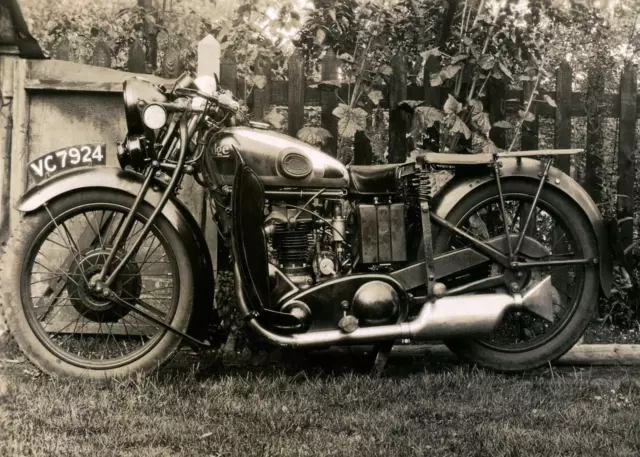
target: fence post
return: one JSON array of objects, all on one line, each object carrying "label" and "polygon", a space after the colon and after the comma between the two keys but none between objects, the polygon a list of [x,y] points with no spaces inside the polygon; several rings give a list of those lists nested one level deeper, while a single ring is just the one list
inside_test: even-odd
[{"label": "fence post", "polygon": [[406,133],[410,128],[409,121],[409,113],[397,105],[407,98],[407,76],[406,61],[403,55],[397,54],[392,60],[391,64],[393,71],[388,87],[389,119],[389,142],[388,163],[400,163],[405,162],[409,151],[409,143]]},{"label": "fence post", "polygon": [[621,77],[620,88],[620,94],[618,168],[619,179],[617,187],[617,215],[620,228],[620,240],[623,246],[628,246],[633,242],[635,161],[634,157],[637,148],[636,135],[637,105],[637,77],[635,65],[627,63]]},{"label": "fence post", "polygon": [[257,76],[263,76],[267,79],[264,88],[254,87],[253,92],[253,109],[254,119],[258,121],[262,120],[267,113],[268,106],[270,105],[271,68],[271,61],[267,58],[261,57],[256,62],[256,70],[255,72]]},{"label": "fence post", "polygon": [[[338,106],[338,100],[337,95],[334,90],[324,89],[321,94],[321,102],[322,106],[321,117],[321,125],[332,134],[333,138],[329,139],[327,145],[328,152],[335,157],[337,156],[338,120],[333,114],[333,110]],[[332,48],[328,48],[322,60],[322,81],[338,80],[338,60]]]},{"label": "fence post", "polygon": [[[492,78],[488,84],[488,108],[491,125],[502,120],[506,120],[506,98],[507,84],[502,80],[497,80]],[[503,149],[507,147],[506,130],[501,128],[492,128],[489,133],[490,138],[498,148]]]},{"label": "fence post", "polygon": [[[557,107],[555,111],[555,122],[554,145],[555,149],[566,149],[571,148],[571,118],[572,96],[572,70],[568,62],[563,61],[560,65],[556,73],[556,100]],[[556,162],[556,166],[563,171],[568,174],[570,173],[570,156],[565,155],[557,157]]]},{"label": "fence post", "polygon": [[[424,100],[427,106],[441,109],[441,91],[439,86],[430,86],[430,74],[440,72],[441,66],[440,57],[430,55],[427,58],[424,69],[424,80],[423,84],[424,92]],[[426,129],[422,148],[428,150],[438,152],[440,149],[440,123],[435,123],[433,126]]]},{"label": "fence post", "polygon": [[587,115],[586,162],[585,188],[589,194],[596,203],[602,203],[603,165],[603,147],[604,143],[603,124],[603,112],[600,105],[603,101],[604,97],[604,69],[600,67],[594,67],[589,70],[587,78],[587,91],[586,95],[587,99],[585,104]]},{"label": "fence post", "polygon": [[288,59],[288,131],[289,135],[295,137],[300,129],[304,126],[304,113],[305,91],[306,81],[304,63],[304,57],[300,51],[296,50],[292,56]]}]

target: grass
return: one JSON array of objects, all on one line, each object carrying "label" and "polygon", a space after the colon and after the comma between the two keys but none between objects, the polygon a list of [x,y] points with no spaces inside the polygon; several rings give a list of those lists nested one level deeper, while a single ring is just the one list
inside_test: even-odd
[{"label": "grass", "polygon": [[640,454],[640,383],[634,379],[638,373],[621,369],[569,371],[546,370],[519,376],[503,376],[459,364],[438,364],[416,359],[394,361],[380,380],[362,373],[370,363],[361,356],[315,356],[299,363],[294,358],[275,368],[225,368],[195,364],[186,354],[175,364],[148,378],[99,385],[37,376],[26,363],[4,363],[5,391],[0,402],[0,455],[5,456],[240,456],[324,456],[335,455],[374,456],[628,456]]}]

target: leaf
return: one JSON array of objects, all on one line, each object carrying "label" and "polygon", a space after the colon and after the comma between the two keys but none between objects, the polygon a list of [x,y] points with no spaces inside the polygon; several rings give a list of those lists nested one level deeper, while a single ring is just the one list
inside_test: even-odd
[{"label": "leaf", "polygon": [[498,62],[498,65],[500,69],[509,79],[513,80],[513,76],[511,72],[502,62]]},{"label": "leaf", "polygon": [[322,146],[326,145],[327,141],[334,136],[326,129],[319,127],[303,127],[297,134],[297,138],[311,145],[316,146]]},{"label": "leaf", "polygon": [[464,60],[468,58],[468,55],[466,54],[462,54],[460,55],[454,56],[451,61],[451,64],[455,64],[456,63]]},{"label": "leaf", "polygon": [[471,137],[471,132],[467,125],[455,114],[450,114],[452,121],[453,119],[453,124],[450,128],[450,132],[455,133],[459,133],[463,135],[467,140]]},{"label": "leaf", "polygon": [[383,65],[380,70],[379,70],[381,74],[389,76],[392,75],[393,71],[392,67],[388,65]]},{"label": "leaf", "polygon": [[462,110],[462,104],[455,99],[451,94],[448,94],[448,98],[444,105],[444,112],[449,114],[458,113]]},{"label": "leaf", "polygon": [[473,40],[470,37],[466,36],[465,38],[464,36],[463,43],[468,46],[469,46],[473,44]]},{"label": "leaf", "polygon": [[432,73],[430,76],[430,86],[432,86],[433,87],[442,85],[443,81],[440,75],[440,73]]},{"label": "leaf", "polygon": [[451,65],[441,70],[440,74],[443,79],[449,79],[455,76],[460,69],[461,69],[461,65]]},{"label": "leaf", "polygon": [[476,113],[481,113],[483,110],[483,105],[481,101],[477,99],[472,99],[469,104],[473,109],[473,112]]},{"label": "leaf", "polygon": [[488,134],[491,129],[491,125],[488,113],[484,112],[478,112],[472,116],[472,120],[474,123],[485,135]]},{"label": "leaf", "polygon": [[326,33],[324,29],[320,27],[316,30],[316,35],[315,37],[318,44],[323,44],[326,38]]},{"label": "leaf", "polygon": [[526,122],[531,122],[535,121],[535,116],[534,114],[530,112],[526,112],[522,110],[519,110],[518,113],[519,117],[525,121]]},{"label": "leaf", "polygon": [[380,101],[383,99],[383,95],[381,91],[379,90],[374,90],[369,92],[368,97],[376,106],[379,105]]},{"label": "leaf", "polygon": [[445,117],[443,113],[439,110],[435,108],[427,106],[420,106],[415,109],[414,120],[413,118],[414,126],[417,122],[422,130],[433,126],[435,122],[440,122],[444,121]]},{"label": "leaf", "polygon": [[333,110],[333,115],[339,119],[338,126],[338,132],[341,137],[346,138],[350,138],[354,136],[357,131],[366,129],[367,121],[367,112],[361,108],[354,108],[342,103]]},{"label": "leaf", "polygon": [[415,115],[414,113],[411,129],[411,135],[415,144],[419,144],[426,129],[433,126],[435,122],[440,122],[444,121],[444,114],[439,110],[435,108],[426,106],[420,106],[415,109]]},{"label": "leaf", "polygon": [[557,108],[557,104],[556,104],[555,100],[548,95],[544,95],[544,97],[543,97],[546,102],[546,103],[555,108]]},{"label": "leaf", "polygon": [[516,127],[509,122],[505,120],[500,120],[502,121],[498,121],[493,124],[493,127],[499,128],[512,129]]},{"label": "leaf", "polygon": [[337,22],[337,18],[335,9],[331,8],[328,12],[330,16],[334,22]]},{"label": "leaf", "polygon": [[354,62],[354,59],[352,55],[348,53],[343,53],[338,56],[339,59],[347,62],[352,63]]},{"label": "leaf", "polygon": [[263,90],[267,83],[267,79],[266,76],[262,75],[254,75],[251,80],[251,81],[256,87]]},{"label": "leaf", "polygon": [[327,80],[319,82],[318,86],[323,89],[327,89],[340,88],[341,86],[341,81],[339,80]]},{"label": "leaf", "polygon": [[485,70],[490,70],[494,67],[495,63],[495,57],[489,54],[486,54],[480,58],[479,62],[478,62],[481,68]]},{"label": "leaf", "polygon": [[285,120],[285,116],[283,115],[274,107],[263,119],[277,129],[283,129],[283,121]]},{"label": "leaf", "polygon": [[432,48],[428,50],[421,52],[420,55],[425,59],[426,59],[430,56],[438,57],[442,55],[441,54],[440,50],[436,47],[437,48]]},{"label": "leaf", "polygon": [[398,106],[404,106],[402,105],[408,106],[413,109],[414,109],[423,103],[425,103],[423,101],[415,100],[404,100],[400,102],[399,102]]},{"label": "leaf", "polygon": [[532,79],[532,77],[527,75],[521,75],[519,78],[520,81],[531,81]]}]

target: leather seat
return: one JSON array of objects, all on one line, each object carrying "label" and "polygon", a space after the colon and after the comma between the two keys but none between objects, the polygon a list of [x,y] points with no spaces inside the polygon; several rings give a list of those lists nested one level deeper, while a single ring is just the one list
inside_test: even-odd
[{"label": "leather seat", "polygon": [[396,193],[397,189],[397,174],[398,164],[390,164],[386,165],[371,165],[349,166],[350,182],[350,189],[354,192],[360,194],[383,194]]}]

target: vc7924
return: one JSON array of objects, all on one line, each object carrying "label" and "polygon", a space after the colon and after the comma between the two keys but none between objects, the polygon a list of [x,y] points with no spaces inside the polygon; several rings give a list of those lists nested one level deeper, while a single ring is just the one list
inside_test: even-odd
[{"label": "vc7924", "polygon": [[83,166],[104,165],[106,162],[106,145],[103,143],[96,143],[92,144],[82,144],[51,152],[39,157],[28,164],[29,173],[36,183],[54,175],[69,169]]}]

